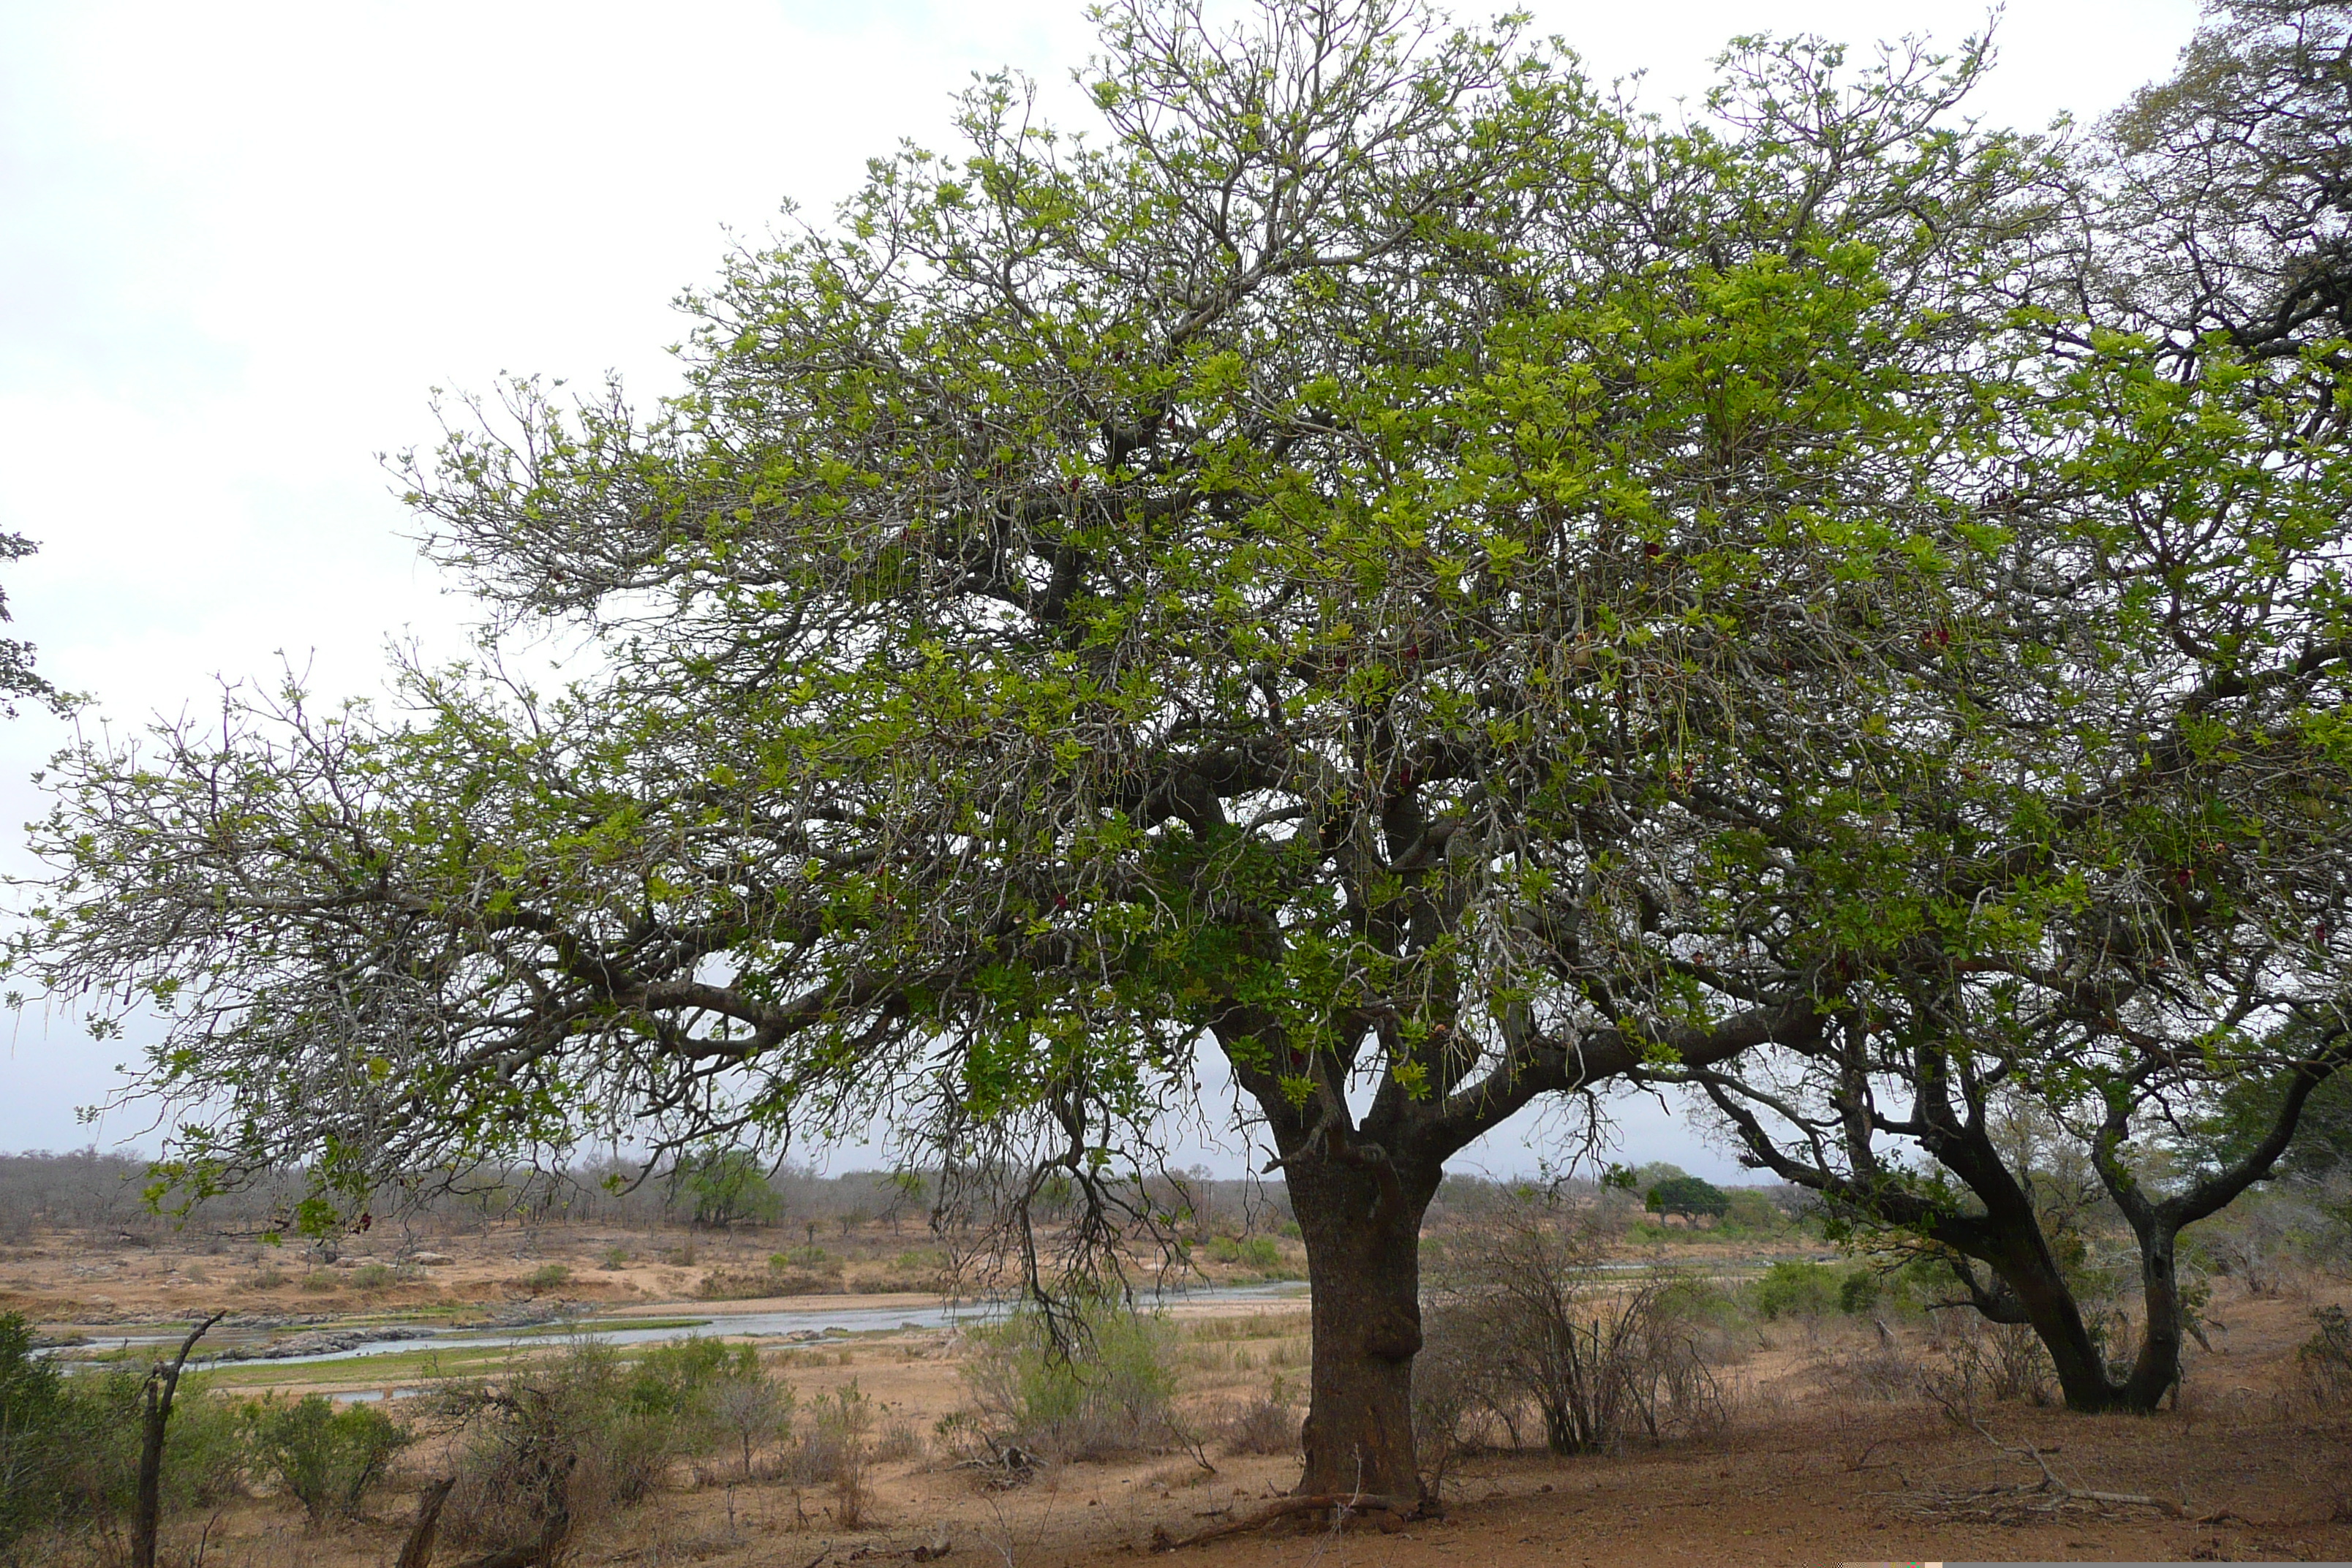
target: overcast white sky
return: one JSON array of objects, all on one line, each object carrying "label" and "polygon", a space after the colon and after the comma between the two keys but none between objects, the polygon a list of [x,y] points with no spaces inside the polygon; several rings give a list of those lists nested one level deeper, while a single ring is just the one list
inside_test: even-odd
[{"label": "overcast white sky", "polygon": [[[429,388],[486,390],[506,371],[592,379],[616,368],[646,396],[671,384],[664,348],[683,334],[670,300],[711,274],[732,233],[758,238],[787,198],[821,216],[902,135],[945,151],[949,95],[976,72],[1013,65],[1057,89],[1094,44],[1077,0],[866,5],[713,0],[257,5],[0,0],[0,527],[42,542],[4,582],[17,624],[54,680],[93,694],[116,726],[210,705],[215,678],[272,677],[285,654],[328,696],[376,690],[387,638],[416,638],[429,654],[457,654],[468,612],[414,555],[376,453],[432,443]],[[1538,29],[1565,36],[1601,77],[1646,70],[1645,100],[1663,108],[1706,87],[1710,56],[1734,33],[1811,31],[1860,45],[1909,31],[1955,42],[1988,16],[1968,0],[1663,0],[1641,6],[1533,0]],[[1978,106],[1987,121],[2039,127],[2062,111],[2089,121],[2169,67],[2197,18],[2192,0],[2043,0],[2012,8],[1999,26],[2001,64]],[[0,1018],[0,1151],[110,1142],[140,1131],[126,1118],[78,1126],[74,1109],[102,1098],[126,1047],[93,1047],[69,1021]],[[62,724],[34,713],[0,726],[0,867],[26,866],[13,826],[46,809],[26,776],[67,737]],[[1718,1176],[1732,1168],[1654,1107],[1624,1106],[1625,1158],[1669,1158]],[[1468,1157],[1499,1173],[1532,1167],[1528,1143],[1521,1137]],[[1064,123],[1086,115],[1057,91]]]}]

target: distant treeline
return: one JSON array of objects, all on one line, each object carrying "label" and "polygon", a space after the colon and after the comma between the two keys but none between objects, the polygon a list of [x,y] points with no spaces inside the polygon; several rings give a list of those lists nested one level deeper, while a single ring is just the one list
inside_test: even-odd
[{"label": "distant treeline", "polygon": [[[560,1169],[482,1168],[431,1191],[386,1194],[372,1218],[407,1233],[443,1234],[509,1223],[653,1230],[671,1226],[841,1234],[880,1222],[898,1231],[992,1224],[1002,1183],[961,1183],[945,1206],[939,1170],[855,1171],[831,1175],[794,1163],[771,1169],[746,1151],[705,1154],[646,1174],[637,1163],[608,1157]],[[308,1188],[302,1173],[293,1173],[206,1199],[184,1217],[149,1205],[147,1163],[137,1156],[88,1150],[0,1154],[0,1241],[19,1241],[42,1228],[93,1232],[138,1241],[182,1228],[202,1234],[248,1236],[290,1228],[290,1216]],[[1284,1230],[1292,1221],[1282,1184],[1195,1173],[1155,1177],[1145,1185],[1152,1206],[1200,1234],[1245,1236]],[[1486,1213],[1527,1182],[1451,1173],[1427,1213],[1433,1229]],[[1670,1165],[1650,1165],[1633,1192],[1606,1191],[1594,1180],[1552,1183],[1569,1200],[1636,1211],[1650,1181],[1681,1173]],[[1746,1188],[1790,1217],[1803,1211],[1803,1195],[1792,1187]],[[1038,1201],[1042,1219],[1053,1223],[1072,1200],[1049,1187]]]}]

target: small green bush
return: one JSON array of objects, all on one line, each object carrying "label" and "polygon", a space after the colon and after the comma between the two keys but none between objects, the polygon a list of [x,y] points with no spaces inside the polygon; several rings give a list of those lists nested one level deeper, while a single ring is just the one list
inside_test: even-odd
[{"label": "small green bush", "polygon": [[67,1400],[55,1363],[33,1353],[31,1327],[20,1313],[0,1313],[0,1548],[54,1518],[59,1508],[54,1451],[67,1418]]},{"label": "small green bush", "polygon": [[319,1294],[332,1293],[340,1288],[340,1282],[334,1275],[321,1271],[314,1271],[305,1276],[300,1281],[299,1288],[304,1293]]},{"label": "small green bush", "polygon": [[1818,1263],[1788,1261],[1773,1264],[1752,1288],[1752,1303],[1759,1315],[1767,1320],[1787,1317],[1814,1318],[1827,1313],[1838,1298],[1838,1278],[1831,1268]]},{"label": "small green bush", "polygon": [[370,1261],[360,1266],[352,1271],[351,1282],[353,1288],[363,1290],[381,1289],[393,1282],[395,1277],[394,1270],[389,1266],[380,1261]]},{"label": "small green bush", "polygon": [[1878,1303],[1883,1293],[1883,1283],[1877,1275],[1865,1268],[1858,1268],[1844,1275],[1838,1287],[1838,1309],[1846,1315],[1861,1315],[1871,1311]]},{"label": "small green bush", "polygon": [[813,1403],[806,1419],[796,1426],[796,1445],[787,1463],[787,1478],[801,1484],[838,1484],[845,1476],[861,1468],[867,1454],[873,1415],[871,1403],[853,1380],[847,1386]]},{"label": "small green bush", "polygon": [[535,1293],[560,1289],[571,1279],[571,1269],[562,1263],[549,1263],[527,1274],[521,1281],[522,1286]]},{"label": "small green bush", "polygon": [[536,1536],[549,1514],[560,1507],[579,1522],[640,1502],[661,1484],[678,1458],[709,1452],[724,1439],[704,1397],[733,1359],[717,1342],[688,1341],[658,1348],[630,1364],[608,1346],[579,1342],[559,1357],[518,1362],[498,1379],[451,1382],[441,1389],[437,1402],[442,1415],[463,1425],[456,1489],[451,1495],[444,1526],[453,1541],[505,1548]]},{"label": "small green bush", "polygon": [[1102,1459],[1165,1445],[1178,1436],[1172,1406],[1174,1378],[1169,1367],[1170,1331],[1164,1321],[1105,1305],[1082,1313],[1068,1345],[1056,1348],[1041,1317],[1027,1312],[976,1334],[980,1348],[962,1371],[979,1428],[995,1444],[1012,1443],[1066,1460]]},{"label": "small green bush", "polygon": [[712,1420],[714,1397],[725,1384],[761,1383],[766,1376],[751,1346],[730,1347],[719,1340],[691,1336],[646,1351],[629,1370],[625,1382],[625,1398],[632,1410],[667,1424],[672,1448],[682,1455],[709,1452],[721,1436]]},{"label": "small green bush", "polygon": [[273,1265],[263,1263],[247,1281],[247,1288],[258,1290],[273,1290],[283,1287],[287,1282],[287,1276]]},{"label": "small green bush", "polygon": [[1710,1279],[1688,1275],[1674,1275],[1656,1279],[1656,1311],[1664,1321],[1704,1324],[1718,1328],[1731,1327],[1745,1318],[1738,1302],[1722,1287]]},{"label": "small green bush", "polygon": [[608,1272],[624,1268],[631,1260],[632,1256],[628,1249],[615,1244],[605,1248],[599,1267]]},{"label": "small green bush", "polygon": [[247,1408],[251,1465],[301,1502],[314,1530],[335,1519],[355,1518],[366,1492],[380,1481],[393,1459],[412,1439],[381,1407],[353,1403],[338,1409],[324,1395],[310,1394],[290,1403],[267,1395]]},{"label": "small green bush", "polygon": [[[30,1327],[17,1314],[0,1314],[0,1550],[43,1529],[118,1531],[130,1516],[134,1500],[142,1429],[141,1399],[147,1367],[125,1363],[87,1369],[68,1377],[32,1352]],[[217,1504],[237,1492],[244,1456],[241,1434],[234,1411],[205,1391],[199,1375],[188,1374],[180,1383],[168,1428],[162,1472],[163,1507],[167,1512]]]}]

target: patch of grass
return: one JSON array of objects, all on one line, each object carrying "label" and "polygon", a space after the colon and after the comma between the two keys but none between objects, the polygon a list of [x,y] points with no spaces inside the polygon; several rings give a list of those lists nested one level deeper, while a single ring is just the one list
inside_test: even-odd
[{"label": "patch of grass", "polygon": [[1304,1311],[1276,1313],[1257,1313],[1213,1316],[1191,1321],[1182,1330],[1189,1339],[1209,1341],[1292,1338],[1307,1334],[1310,1328],[1310,1317]]},{"label": "patch of grass", "polygon": [[1266,1237],[1235,1237],[1219,1235],[1209,1241],[1207,1248],[1211,1261],[1223,1265],[1237,1265],[1264,1271],[1280,1268],[1284,1262],[1280,1247],[1274,1238]]},{"label": "patch of grass", "polygon": [[549,1263],[524,1276],[520,1282],[526,1289],[535,1293],[556,1290],[571,1280],[572,1272],[568,1267],[561,1263]]}]

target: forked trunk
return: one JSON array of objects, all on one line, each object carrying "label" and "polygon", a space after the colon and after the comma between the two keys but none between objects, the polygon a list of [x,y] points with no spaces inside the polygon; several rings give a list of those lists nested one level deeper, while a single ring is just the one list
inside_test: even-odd
[{"label": "forked trunk", "polygon": [[1287,1187],[1307,1254],[1311,1287],[1312,1358],[1309,1412],[1301,1432],[1306,1465],[1298,1490],[1303,1495],[1370,1495],[1412,1500],[1422,1495],[1411,1413],[1412,1363],[1422,1344],[1418,1274],[1420,1225],[1438,1174],[1307,1159],[1287,1166]]},{"label": "forked trunk", "polygon": [[2100,1347],[2086,1325],[2074,1295],[2036,1230],[2027,1238],[2012,1241],[2000,1273],[2025,1310],[2026,1320],[2049,1354],[2067,1408],[2082,1414],[2118,1409],[2117,1392],[2110,1379]]},{"label": "forked trunk", "polygon": [[2074,1295],[2038,1234],[2012,1244],[2002,1272],[2051,1358],[2067,1408],[2079,1413],[2123,1412],[2143,1414],[2154,1411],[2179,1379],[2184,1331],[2182,1306],[2176,1278],[2174,1232],[2158,1229],[2142,1240],[2144,1329],[2131,1371],[2120,1383],[2116,1380],[2101,1346],[2084,1320]]}]

